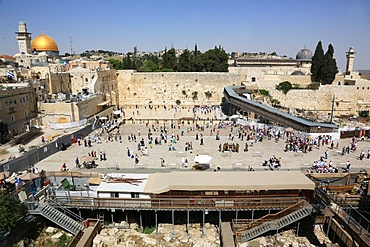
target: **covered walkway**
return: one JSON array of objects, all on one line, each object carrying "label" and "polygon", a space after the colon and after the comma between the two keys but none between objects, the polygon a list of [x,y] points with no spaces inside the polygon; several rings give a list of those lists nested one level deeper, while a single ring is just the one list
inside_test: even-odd
[{"label": "covered walkway", "polygon": [[291,127],[296,130],[308,133],[328,133],[337,131],[338,127],[334,124],[328,123],[313,122],[306,119],[301,118],[291,115],[287,113],[251,100],[239,95],[246,93],[246,88],[242,86],[230,86],[224,88],[224,96],[227,102],[234,106],[241,108],[242,110],[249,111],[253,112],[260,116],[270,120],[281,124],[286,127]]}]

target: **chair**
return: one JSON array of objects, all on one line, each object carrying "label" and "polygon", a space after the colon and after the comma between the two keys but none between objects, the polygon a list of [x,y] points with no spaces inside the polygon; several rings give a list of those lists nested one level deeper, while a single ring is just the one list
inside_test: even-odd
[{"label": "chair", "polygon": [[61,183],[64,188],[64,189],[69,190],[75,190],[75,185],[71,185],[68,180],[67,178],[63,178],[65,179],[61,180]]}]

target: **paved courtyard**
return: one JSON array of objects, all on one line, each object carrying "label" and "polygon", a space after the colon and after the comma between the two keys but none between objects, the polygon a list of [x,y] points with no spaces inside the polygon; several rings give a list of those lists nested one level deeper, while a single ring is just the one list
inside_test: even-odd
[{"label": "paved courtyard", "polygon": [[[370,147],[370,142],[358,142],[358,147],[356,151],[342,156],[339,152],[345,146],[350,145],[351,139],[334,140],[335,143],[339,142],[339,149],[330,149],[329,146],[314,147],[312,151],[307,153],[283,151],[286,144],[284,139],[280,139],[277,144],[274,139],[269,140],[265,136],[262,142],[255,142],[251,147],[251,141],[240,140],[235,133],[236,127],[233,128],[234,140],[228,139],[232,127],[224,127],[220,129],[220,139],[216,141],[215,132],[211,133],[211,128],[206,127],[207,120],[216,117],[220,118],[220,113],[216,111],[205,113],[197,112],[198,119],[197,123],[204,127],[204,131],[196,130],[192,120],[174,128],[170,127],[173,117],[178,118],[195,116],[190,109],[177,110],[173,108],[163,109],[152,109],[140,107],[137,109],[125,109],[125,116],[126,124],[122,124],[119,129],[122,141],[116,140],[106,142],[107,134],[103,134],[101,143],[92,142],[92,147],[85,147],[82,141],[82,145],[74,144],[65,151],[61,151],[43,160],[36,165],[40,170],[53,171],[60,171],[62,164],[66,163],[68,170],[73,171],[103,173],[116,171],[121,172],[167,172],[173,170],[191,170],[194,162],[195,155],[208,155],[212,157],[211,166],[207,171],[213,171],[216,167],[220,167],[221,171],[236,170],[247,170],[251,167],[255,170],[265,170],[266,167],[262,166],[263,162],[270,159],[274,154],[277,158],[281,157],[281,170],[300,170],[305,171],[328,150],[328,157],[327,162],[332,161],[334,166],[340,168],[346,166],[346,162],[350,160],[352,172],[363,168],[367,170],[370,166],[370,160],[366,158],[362,160],[358,160],[361,150],[367,151]],[[167,119],[167,129],[168,139],[172,134],[180,136],[180,140],[171,144],[176,150],[169,152],[169,142],[158,145],[153,144],[150,148],[148,141],[148,128],[145,123],[152,125],[154,119]],[[97,167],[89,169],[75,167],[75,159],[87,155],[95,150],[98,158],[96,161]],[[239,144],[239,152],[224,153],[219,151],[219,145],[224,143]],[[143,155],[138,150],[138,143],[143,138],[148,151],[148,155]],[[10,155],[19,156],[18,146],[8,148],[8,154],[0,156],[6,159]],[[45,127],[44,132],[45,138],[56,133],[63,134],[63,130],[56,131]],[[26,146],[42,146],[41,138],[36,138]],[[127,148],[134,155],[138,154],[139,162],[135,166],[135,159],[127,156]],[[196,134],[203,134],[204,145],[200,145],[200,140],[195,139]],[[185,144],[192,142],[193,150],[185,151]],[[100,150],[106,154],[106,160],[100,161],[99,156]],[[132,134],[136,136],[137,141],[129,141],[128,136]],[[153,132],[153,139],[160,136],[160,131]],[[188,167],[182,167],[184,159],[188,159]],[[246,141],[249,146],[248,152],[243,152]],[[165,167],[161,167],[161,157],[165,160]],[[89,136],[93,137],[98,131],[94,131]],[[158,129],[163,124],[154,124]],[[214,120],[213,125],[217,124],[220,120]],[[72,133],[75,130],[67,130]]]},{"label": "paved courtyard", "polygon": [[[114,140],[106,142],[106,135],[101,136],[103,140],[100,144],[92,142],[92,147],[85,147],[83,143],[79,146],[78,144],[74,144],[65,151],[61,151],[43,160],[37,164],[38,168],[48,171],[59,171],[63,163],[66,163],[67,167],[70,171],[92,172],[103,173],[111,171],[115,171],[114,168],[118,168],[120,172],[152,172],[176,170],[190,170],[194,164],[194,158],[198,155],[208,155],[212,156],[211,167],[207,171],[213,171],[218,165],[221,169],[221,171],[239,169],[247,169],[252,166],[254,170],[264,170],[263,162],[269,159],[274,155],[281,158],[281,169],[300,170],[305,171],[328,150],[328,157],[327,162],[332,161],[334,166],[339,167],[345,167],[347,161],[351,162],[351,170],[355,171],[363,168],[367,169],[370,164],[370,160],[366,159],[361,160],[357,159],[362,149],[366,152],[370,147],[369,142],[358,142],[358,147],[356,152],[351,152],[343,156],[337,152],[337,149],[330,149],[329,146],[323,146],[319,149],[314,147],[312,151],[307,153],[295,152],[289,151],[284,153],[285,141],[281,138],[277,144],[274,139],[269,140],[266,136],[262,142],[254,142],[253,148],[248,140],[249,148],[248,152],[243,151],[245,146],[246,140],[241,140],[236,137],[232,140],[229,139],[230,127],[220,128],[220,140],[216,140],[215,133],[211,133],[210,128],[205,128],[204,131],[194,130],[190,130],[194,125],[185,123],[174,129],[168,128],[168,137],[170,138],[172,134],[180,136],[180,140],[171,144],[176,150],[169,151],[169,142],[158,145],[153,144],[151,148],[148,143],[148,128],[143,124],[125,124],[120,126],[120,131],[122,142]],[[93,151],[97,151],[97,161],[96,159],[97,168],[88,169],[75,167],[75,159],[87,155]],[[219,151],[219,144],[230,143],[239,144],[239,152],[224,153]],[[148,151],[148,155],[142,155],[138,148],[138,143],[143,138]],[[339,151],[344,146],[350,145],[350,139],[335,140],[335,142],[339,141]],[[135,166],[135,159],[128,157],[127,152],[128,148],[132,154],[138,154],[139,162]],[[194,137],[198,134],[203,133],[204,137],[204,145],[200,145],[200,141]],[[185,142],[192,142],[193,150],[185,151]],[[106,160],[100,161],[99,156],[100,150],[106,154]],[[136,136],[137,141],[129,141],[128,136],[132,134]],[[184,159],[188,160],[189,164],[187,168],[181,166]],[[161,167],[161,157],[165,160],[166,167]],[[153,138],[159,136],[160,132],[153,132]],[[93,132],[91,137],[97,132]],[[137,134],[140,130],[140,136]]]}]

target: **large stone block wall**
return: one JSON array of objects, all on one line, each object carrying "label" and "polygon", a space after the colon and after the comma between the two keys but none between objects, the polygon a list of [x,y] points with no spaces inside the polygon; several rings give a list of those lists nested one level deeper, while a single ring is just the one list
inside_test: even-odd
[{"label": "large stone block wall", "polygon": [[59,73],[55,74],[50,74],[49,82],[50,80],[49,89],[49,93],[53,94],[60,93],[71,93],[71,87],[70,78],[70,74],[68,73]]},{"label": "large stone block wall", "polygon": [[[146,105],[150,104],[157,105],[175,105],[177,100],[181,100],[181,106],[208,105],[206,104],[219,105],[223,96],[223,90],[225,86],[236,85],[256,86],[260,89],[265,89],[269,91],[272,98],[279,100],[282,106],[294,109],[302,109],[314,111],[321,113],[325,115],[331,112],[333,96],[335,95],[334,104],[335,115],[358,114],[358,111],[365,110],[370,110],[370,81],[366,80],[357,80],[355,85],[344,85],[344,77],[341,75],[337,75],[332,85],[321,85],[318,90],[291,90],[286,95],[276,89],[276,85],[283,81],[288,81],[294,84],[307,85],[311,83],[310,75],[303,76],[271,74],[264,74],[261,72],[254,83],[249,81],[246,74],[230,73],[139,73],[132,70],[123,70],[118,72],[118,83],[119,105],[125,107],[125,106]],[[191,94],[196,91],[198,92],[198,100],[193,100]],[[204,93],[208,91],[212,93],[212,97],[207,99]],[[182,93],[186,91],[186,96]]]},{"label": "large stone block wall", "polygon": [[117,105],[119,100],[119,95],[117,92],[118,88],[117,83],[118,85],[117,76],[117,72],[114,68],[110,70],[102,71],[98,71],[96,81],[94,85],[94,91],[97,92],[101,92],[102,94],[107,96],[105,100],[111,100],[112,105]]},{"label": "large stone block wall", "polygon": [[82,92],[83,87],[84,88],[88,88],[90,92],[94,92],[94,85],[91,84],[92,80],[97,76],[96,72],[89,69],[81,68],[77,68],[69,71],[71,75],[71,83],[72,85],[71,92],[75,93],[80,92]]},{"label": "large stone block wall", "polygon": [[290,90],[286,95],[272,87],[269,90],[270,94],[274,99],[278,99],[281,103],[281,105],[290,108],[303,109],[320,112],[325,115],[331,112],[333,97],[334,96],[334,116],[353,114],[358,114],[358,111],[370,109],[370,81],[365,82],[357,82],[356,85],[321,85],[318,90]]},{"label": "large stone block wall", "polygon": [[98,107],[97,105],[103,101],[104,101],[104,96],[102,95],[97,95],[95,96],[82,101],[79,101],[77,105],[78,107],[78,113],[79,119],[77,120],[82,120],[82,119],[91,117],[92,116],[98,112]]},{"label": "large stone block wall", "polygon": [[[220,105],[223,94],[223,90],[225,86],[236,85],[240,85],[244,80],[243,76],[238,74],[220,73],[194,73],[190,72],[176,73],[139,73],[132,71],[118,71],[118,91],[120,95],[119,102],[120,106],[131,105],[146,105],[150,104],[157,105],[175,105],[177,100],[180,100],[182,106],[202,105]],[[192,95],[193,92],[198,92],[198,99],[193,100]],[[205,92],[209,92],[213,95],[207,99]]]}]

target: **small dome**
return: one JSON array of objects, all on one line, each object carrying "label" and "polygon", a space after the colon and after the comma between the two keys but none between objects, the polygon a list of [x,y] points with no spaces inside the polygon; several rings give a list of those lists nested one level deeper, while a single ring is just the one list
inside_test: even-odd
[{"label": "small dome", "polygon": [[42,52],[41,52],[37,55],[40,56],[48,56],[48,54],[44,51]]},{"label": "small dome", "polygon": [[305,49],[302,49],[297,53],[296,58],[297,60],[310,61],[312,60],[312,56],[313,56],[311,51],[309,49],[303,48]]},{"label": "small dome", "polygon": [[55,41],[49,36],[43,33],[34,39],[33,40],[31,46],[32,51],[52,51],[59,52],[58,47]]},{"label": "small dome", "polygon": [[290,75],[306,75],[301,71],[297,70],[295,71]]}]

